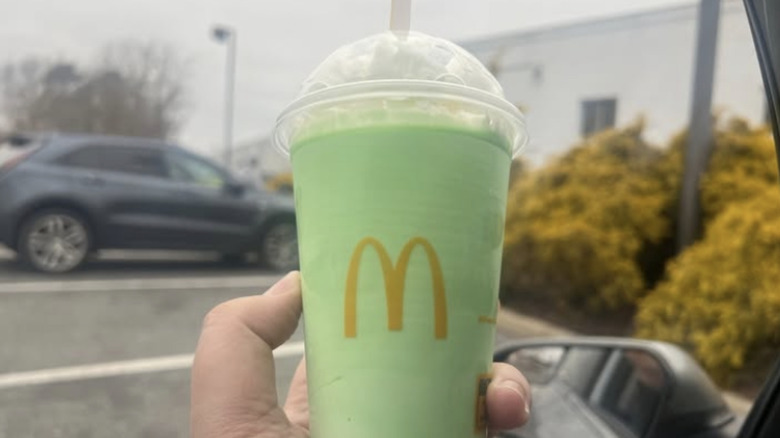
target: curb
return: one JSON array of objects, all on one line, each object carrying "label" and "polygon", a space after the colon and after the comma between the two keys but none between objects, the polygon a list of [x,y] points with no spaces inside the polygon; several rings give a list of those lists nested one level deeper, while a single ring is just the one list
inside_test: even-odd
[{"label": "curb", "polygon": [[[497,329],[501,331],[506,335],[516,338],[543,337],[557,338],[562,337],[576,336],[580,334],[540,319],[505,309],[500,309],[497,318]],[[737,394],[727,391],[723,391],[722,394],[726,402],[733,411],[744,418],[751,409],[753,402]]]}]

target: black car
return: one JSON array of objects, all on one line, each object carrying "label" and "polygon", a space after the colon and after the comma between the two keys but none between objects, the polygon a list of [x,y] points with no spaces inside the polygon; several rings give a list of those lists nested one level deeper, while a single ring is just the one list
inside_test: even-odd
[{"label": "black car", "polygon": [[52,273],[65,272],[78,268],[92,252],[103,249],[145,249],[217,251],[230,259],[239,260],[249,253],[256,253],[268,267],[279,271],[295,268],[298,264],[294,203],[291,197],[274,194],[238,181],[226,170],[206,159],[177,146],[159,140],[110,136],[57,134],[44,136],[13,135],[0,145],[0,242],[17,252],[21,261],[37,270]]}]

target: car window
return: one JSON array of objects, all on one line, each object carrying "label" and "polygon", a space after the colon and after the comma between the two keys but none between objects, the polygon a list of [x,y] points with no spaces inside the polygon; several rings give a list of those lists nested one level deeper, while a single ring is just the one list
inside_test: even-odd
[{"label": "car window", "polygon": [[102,149],[100,156],[101,163],[105,170],[146,176],[163,177],[167,177],[167,169],[165,165],[163,155],[161,151],[154,149],[139,147],[111,147]]},{"label": "car window", "polygon": [[646,352],[629,350],[617,352],[613,363],[608,365],[609,378],[599,404],[602,409],[615,417],[638,436],[644,436],[657,412],[659,404],[667,388],[667,380],[661,364],[652,356]]},{"label": "car window", "polygon": [[100,157],[102,148],[98,146],[86,146],[77,149],[65,155],[58,160],[61,164],[68,166],[89,169],[102,169]]},{"label": "car window", "polygon": [[155,149],[142,147],[89,145],[81,148],[68,154],[61,159],[61,163],[71,166],[128,174],[163,178],[167,176],[167,170],[162,152]]},{"label": "car window", "polygon": [[[746,416],[780,350],[780,190],[774,124],[780,121],[780,0],[412,0],[411,34],[387,32],[406,0],[285,1],[151,0],[8,0],[0,12],[0,138],[27,137],[46,140],[41,146],[0,144],[0,436],[186,436],[190,359],[204,314],[218,302],[262,291],[291,270],[302,271],[308,351],[323,352],[316,340],[344,335],[334,346],[383,347],[358,364],[348,349],[332,361],[309,356],[310,382],[325,385],[310,413],[343,406],[328,392],[350,387],[391,400],[409,393],[407,406],[435,405],[428,383],[407,391],[405,378],[382,379],[379,371],[438,364],[434,372],[414,372],[427,383],[456,372],[467,377],[447,380],[447,404],[464,395],[468,408],[442,410],[445,420],[472,415],[482,401],[483,373],[491,348],[529,340],[534,347],[507,358],[535,385],[564,392],[596,422],[639,436],[651,426],[654,411],[666,422],[664,390],[682,386],[673,363],[661,356],[667,375],[628,345],[663,342],[679,347],[703,370],[737,416]],[[303,350],[303,322],[276,359],[278,398],[283,403]],[[463,352],[481,340],[478,361],[435,357],[454,344]],[[566,418],[540,402],[532,406],[532,427],[547,418],[564,425]],[[395,345],[430,347],[423,361],[403,363]],[[752,33],[774,58],[762,77]],[[722,436],[719,423],[698,412],[675,426],[707,421],[712,435]],[[447,40],[419,46],[417,32]],[[525,438],[542,438],[541,428],[519,432]],[[545,436],[588,438],[578,430]],[[316,369],[328,364],[341,373],[325,376]],[[538,347],[549,337],[563,338],[551,348]],[[352,383],[353,372],[365,376],[365,385]],[[598,380],[608,365],[610,382]],[[572,349],[568,340],[587,341]]]},{"label": "car window", "polygon": [[168,161],[170,176],[173,180],[191,183],[207,187],[219,188],[225,185],[226,179],[224,174],[221,170],[201,159],[182,153],[172,153],[168,155]]}]

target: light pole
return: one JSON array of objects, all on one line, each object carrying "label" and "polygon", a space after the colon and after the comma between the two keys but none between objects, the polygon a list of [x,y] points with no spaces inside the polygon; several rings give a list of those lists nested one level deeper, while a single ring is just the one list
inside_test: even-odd
[{"label": "light pole", "polygon": [[701,176],[706,170],[714,141],[713,132],[713,122],[711,109],[721,0],[699,0],[698,31],[695,58],[691,112],[688,139],[685,152],[678,230],[678,251],[682,251],[696,240],[700,219],[700,208],[699,187]]},{"label": "light pole", "polygon": [[227,51],[225,71],[225,100],[223,130],[224,156],[225,164],[228,169],[232,169],[232,139],[235,83],[235,72],[237,35],[236,30],[229,26],[223,25],[215,25],[212,30],[212,36],[218,43],[227,45]]}]

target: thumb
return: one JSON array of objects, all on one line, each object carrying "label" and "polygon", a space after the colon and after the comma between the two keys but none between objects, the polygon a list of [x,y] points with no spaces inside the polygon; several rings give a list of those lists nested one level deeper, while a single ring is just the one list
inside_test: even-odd
[{"label": "thumb", "polygon": [[239,437],[259,436],[273,430],[283,430],[290,425],[277,402],[274,362],[272,350],[287,340],[296,329],[302,308],[299,273],[293,272],[282,279],[263,295],[240,298],[223,303],[211,310],[205,319],[193,362],[191,389],[191,424],[192,436],[196,438]]}]

